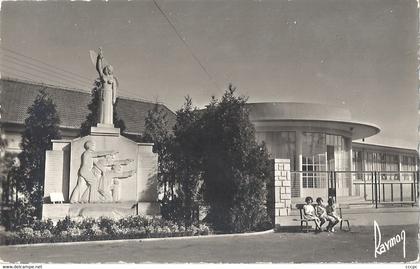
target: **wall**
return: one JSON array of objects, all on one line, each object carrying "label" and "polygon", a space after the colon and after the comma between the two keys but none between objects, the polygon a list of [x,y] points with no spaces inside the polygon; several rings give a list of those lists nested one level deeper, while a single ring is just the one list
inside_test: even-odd
[{"label": "wall", "polygon": [[274,213],[275,225],[281,225],[281,218],[290,215],[291,207],[291,185],[290,164],[290,160],[286,159],[273,159],[274,181],[274,196],[275,200],[274,207]]}]

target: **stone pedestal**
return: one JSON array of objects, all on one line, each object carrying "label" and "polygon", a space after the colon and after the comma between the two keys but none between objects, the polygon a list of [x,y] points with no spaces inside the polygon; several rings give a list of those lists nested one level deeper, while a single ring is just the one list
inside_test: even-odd
[{"label": "stone pedestal", "polygon": [[118,128],[114,128],[114,126],[113,125],[105,124],[97,124],[97,127],[91,127],[91,135],[96,136],[119,136],[120,134],[120,129]]},{"label": "stone pedestal", "polygon": [[64,218],[67,216],[74,218],[81,217],[89,217],[98,218],[102,216],[116,219],[132,215],[160,215],[160,210],[159,203],[155,202],[141,202],[137,203],[127,202],[121,203],[98,203],[76,204],[72,203],[56,204],[43,204],[43,219],[51,219],[56,220]]},{"label": "stone pedestal", "polygon": [[[43,219],[50,218],[56,219],[68,216],[96,217],[101,216],[119,217],[138,214],[155,215],[161,213],[157,201],[157,154],[152,152],[153,143],[137,143],[120,135],[120,130],[111,126],[99,125],[91,128],[91,135],[70,140],[53,140],[53,150],[46,152],[46,173],[44,187]],[[49,197],[51,193],[63,192],[64,204],[52,204]],[[72,197],[73,192],[78,193]]]}]

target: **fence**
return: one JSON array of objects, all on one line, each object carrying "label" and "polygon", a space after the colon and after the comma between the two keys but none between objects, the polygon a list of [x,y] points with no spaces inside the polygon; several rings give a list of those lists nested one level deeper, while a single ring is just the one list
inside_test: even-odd
[{"label": "fence", "polygon": [[363,200],[372,202],[376,207],[380,204],[392,203],[395,204],[415,204],[419,196],[419,171],[411,172],[385,171],[367,171],[365,172],[358,172],[353,182],[355,193],[355,195],[361,196],[365,199]]},{"label": "fence", "polygon": [[351,171],[291,171],[291,194],[292,198],[309,196],[318,197],[357,196],[362,197],[364,201],[369,202],[376,205],[389,203],[398,204],[415,204],[419,196],[419,171]]}]

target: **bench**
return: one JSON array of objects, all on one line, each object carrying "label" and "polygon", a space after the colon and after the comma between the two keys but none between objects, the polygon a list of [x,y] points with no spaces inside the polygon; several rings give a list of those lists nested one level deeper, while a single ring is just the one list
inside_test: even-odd
[{"label": "bench", "polygon": [[347,231],[350,231],[350,222],[348,218],[344,219],[346,218],[343,218],[342,212],[342,208],[340,206],[339,208],[339,215],[341,220],[340,223],[340,230],[343,230],[342,225],[343,227],[343,222],[347,223]]},{"label": "bench", "polygon": [[[301,231],[309,232],[307,231],[311,229],[310,227],[309,229],[309,222],[314,222],[314,220],[309,220],[304,218],[304,211],[303,206],[306,204],[296,204],[296,208],[299,209],[300,217],[299,219],[295,218],[294,221],[299,221],[300,223]],[[340,206],[338,209],[340,218],[341,219],[340,224],[340,230],[343,230],[343,223],[346,223],[347,225],[347,231],[350,231],[350,223],[349,219],[344,219],[342,214],[342,210]],[[313,204],[314,208],[316,205],[317,204]],[[304,225],[305,223],[305,227]]]},{"label": "bench", "polygon": [[[300,227],[302,232],[307,232],[312,228],[309,228],[309,222],[314,222],[314,220],[309,220],[304,218],[304,211],[303,206],[306,204],[296,204],[296,208],[298,209],[300,214],[300,218],[298,219],[296,218],[292,220],[297,221],[301,222],[300,223]],[[306,224],[305,226],[303,225]]]}]

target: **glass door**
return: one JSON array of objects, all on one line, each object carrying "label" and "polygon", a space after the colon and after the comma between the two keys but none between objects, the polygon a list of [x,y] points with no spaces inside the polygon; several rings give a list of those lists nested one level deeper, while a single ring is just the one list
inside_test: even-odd
[{"label": "glass door", "polygon": [[328,193],[327,184],[327,159],[325,138],[325,134],[319,133],[311,133],[307,132],[303,133],[302,146],[302,180],[301,197],[311,196],[314,200],[318,197],[326,198]]}]

